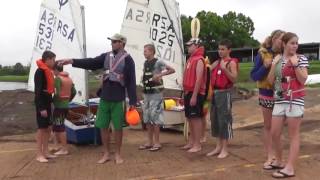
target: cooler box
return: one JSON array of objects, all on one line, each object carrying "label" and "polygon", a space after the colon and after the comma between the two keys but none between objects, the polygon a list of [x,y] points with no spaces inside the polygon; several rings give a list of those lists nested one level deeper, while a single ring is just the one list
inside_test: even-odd
[{"label": "cooler box", "polygon": [[95,99],[96,100],[89,100],[90,106],[90,112],[91,112],[93,116],[91,120],[84,122],[80,120],[87,116],[86,115],[88,111],[88,106],[76,104],[77,103],[70,103],[69,106],[69,112],[66,120],[65,121],[67,140],[69,143],[78,144],[101,144],[100,129],[94,127],[95,115],[97,111],[98,103],[99,101]]},{"label": "cooler box", "polygon": [[67,140],[69,143],[78,144],[97,144],[101,145],[101,142],[100,129],[95,127],[94,126],[93,124],[89,126],[87,125],[77,125],[68,120],[66,120],[65,123],[66,128]]}]

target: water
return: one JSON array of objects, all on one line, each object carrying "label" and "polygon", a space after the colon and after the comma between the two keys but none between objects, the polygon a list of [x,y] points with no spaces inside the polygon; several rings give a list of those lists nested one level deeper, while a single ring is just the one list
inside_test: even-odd
[{"label": "water", "polygon": [[13,90],[22,89],[26,89],[27,87],[27,83],[19,82],[0,82],[0,91],[7,90]]}]

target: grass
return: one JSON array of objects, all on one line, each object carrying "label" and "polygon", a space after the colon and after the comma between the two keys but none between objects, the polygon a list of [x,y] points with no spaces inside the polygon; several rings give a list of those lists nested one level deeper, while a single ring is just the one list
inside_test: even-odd
[{"label": "grass", "polygon": [[7,75],[5,76],[0,76],[0,81],[5,82],[27,82],[28,80],[28,75],[19,76],[11,75]]},{"label": "grass", "polygon": [[[250,72],[253,66],[253,63],[249,62],[245,63],[240,63],[240,67],[238,81],[236,84],[236,86],[244,88],[251,89],[249,90],[256,88],[256,83],[251,80],[250,77]],[[27,82],[28,80],[28,76],[18,76],[11,75],[7,76],[0,76],[0,81],[7,82]],[[310,61],[310,64],[308,72],[310,74],[319,74],[320,72],[320,61]],[[90,89],[97,89],[99,86],[99,80],[95,79],[93,76],[89,76],[89,83],[88,85]],[[315,84],[313,85],[308,85],[308,87],[320,87],[320,84]]]},{"label": "grass", "polygon": [[[245,63],[240,63],[240,68],[239,72],[238,83],[236,83],[236,86],[239,87],[243,88],[250,89],[250,90],[256,88],[256,83],[251,80],[250,77],[250,72],[253,67],[253,63],[249,62]],[[320,61],[309,61],[310,64],[309,65],[308,74],[319,74],[320,72]],[[315,84],[313,85],[308,85],[308,87],[320,87],[320,84]]]}]

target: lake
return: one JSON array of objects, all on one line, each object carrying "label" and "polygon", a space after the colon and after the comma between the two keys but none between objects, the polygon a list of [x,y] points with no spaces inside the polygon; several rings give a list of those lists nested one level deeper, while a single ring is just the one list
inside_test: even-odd
[{"label": "lake", "polygon": [[19,82],[0,82],[0,91],[7,90],[13,90],[22,89],[26,89],[27,87],[27,83]]}]

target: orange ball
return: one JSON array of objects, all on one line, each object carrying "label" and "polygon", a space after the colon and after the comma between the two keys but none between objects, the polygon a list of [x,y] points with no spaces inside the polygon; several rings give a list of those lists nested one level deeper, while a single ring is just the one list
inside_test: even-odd
[{"label": "orange ball", "polygon": [[133,126],[139,124],[140,122],[140,116],[137,110],[135,109],[131,109],[133,110],[128,110],[126,113],[126,120],[128,124]]}]

